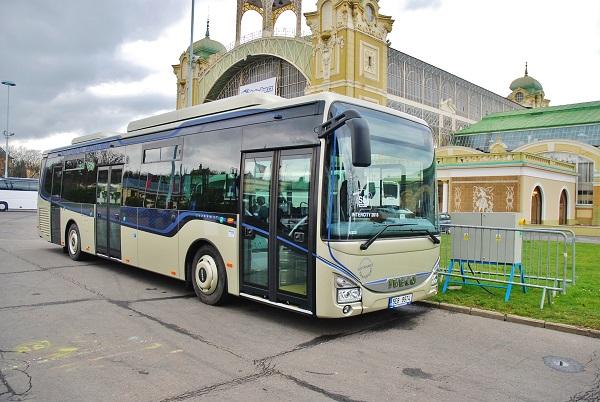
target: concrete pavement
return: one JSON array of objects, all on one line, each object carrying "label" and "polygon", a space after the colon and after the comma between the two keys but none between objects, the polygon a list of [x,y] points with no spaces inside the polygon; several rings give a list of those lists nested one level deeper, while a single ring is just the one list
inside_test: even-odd
[{"label": "concrete pavement", "polygon": [[[203,305],[179,281],[98,258],[75,264],[57,247],[37,238],[34,213],[0,213],[0,400],[80,401],[167,401],[212,400],[276,401],[285,400],[335,400],[339,401],[422,400],[458,401],[505,400],[600,400],[600,340],[592,338],[417,306],[342,320],[313,319],[244,300],[235,300],[222,308]],[[554,357],[578,371],[568,373],[563,366],[545,364]]]}]

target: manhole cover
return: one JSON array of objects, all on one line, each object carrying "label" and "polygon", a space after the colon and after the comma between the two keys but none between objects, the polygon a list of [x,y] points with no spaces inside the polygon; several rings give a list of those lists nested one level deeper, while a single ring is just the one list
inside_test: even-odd
[{"label": "manhole cover", "polygon": [[555,356],[547,356],[543,358],[545,365],[558,371],[570,373],[576,373],[584,371],[584,366],[580,363],[572,359],[568,358],[561,357]]}]

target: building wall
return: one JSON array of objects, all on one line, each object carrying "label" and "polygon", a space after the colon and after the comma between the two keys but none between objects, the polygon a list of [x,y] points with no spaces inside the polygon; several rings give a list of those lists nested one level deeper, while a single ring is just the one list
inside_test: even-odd
[{"label": "building wall", "polygon": [[532,221],[531,211],[532,209],[532,195],[535,188],[540,186],[542,193],[542,224],[547,225],[559,225],[559,219],[560,196],[563,189],[567,191],[567,224],[576,224],[575,213],[575,183],[570,183],[560,180],[546,179],[537,177],[525,176],[521,176],[520,181],[521,195],[521,211],[528,224]]},{"label": "building wall", "polygon": [[532,143],[523,146],[514,151],[519,151],[540,154],[552,152],[563,152],[578,155],[586,158],[594,162],[593,193],[593,201],[592,205],[577,205],[574,217],[578,224],[587,225],[600,225],[600,149],[585,143],[571,140],[549,140]]},{"label": "building wall", "polygon": [[518,176],[510,176],[484,177],[476,176],[474,177],[468,177],[454,178],[450,179],[450,194],[452,195],[450,203],[450,212],[520,212],[520,185]]},{"label": "building wall", "polygon": [[567,224],[577,224],[577,212],[575,207],[577,178],[574,164],[555,161],[541,156],[528,153],[484,153],[474,150],[466,150],[461,147],[451,146],[436,149],[438,188],[442,193],[439,199],[439,209],[443,212],[516,212],[529,223],[532,221],[532,196],[535,188],[539,187],[542,194],[541,224],[559,225],[560,197],[563,190],[567,192]]}]

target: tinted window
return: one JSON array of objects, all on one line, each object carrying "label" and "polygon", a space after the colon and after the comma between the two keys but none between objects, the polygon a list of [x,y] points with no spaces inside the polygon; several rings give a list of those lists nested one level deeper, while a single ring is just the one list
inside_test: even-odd
[{"label": "tinted window", "polygon": [[6,180],[0,180],[0,190],[8,190],[9,188],[8,181]]},{"label": "tinted window", "polygon": [[157,148],[153,149],[146,149],[144,152],[144,163],[148,163],[161,161],[160,160],[160,148]]},{"label": "tinted window", "polygon": [[53,196],[60,197],[61,192],[62,174],[62,164],[57,165],[59,166],[54,166],[53,169],[52,184],[52,188],[51,195]]},{"label": "tinted window", "polygon": [[93,154],[89,154],[83,157],[67,160],[65,162],[65,169],[63,173],[62,198],[67,201],[78,203],[95,203],[95,188],[96,178],[95,159]]},{"label": "tinted window", "polygon": [[267,148],[292,146],[295,145],[311,145],[320,143],[317,136],[313,129],[321,124],[321,116],[308,116],[284,120],[275,120],[265,123],[251,125],[243,127],[243,150],[257,150]]},{"label": "tinted window", "polygon": [[179,174],[180,162],[170,162],[166,163],[158,163],[142,166],[142,172],[139,177],[138,182],[138,186],[143,186],[143,206],[147,208],[170,209],[177,208],[180,196],[180,176]]},{"label": "tinted window", "polygon": [[43,181],[42,194],[46,196],[50,195],[51,191],[52,183],[52,175],[51,164],[47,162],[49,161],[46,159],[44,159],[43,164],[43,168],[41,178],[42,176]]},{"label": "tinted window", "polygon": [[184,154],[181,178],[183,195],[180,204],[180,209],[214,212],[237,213],[238,193],[238,173],[240,160],[241,138],[241,129],[228,129],[194,135],[186,136],[184,140]]},{"label": "tinted window", "polygon": [[123,191],[124,205],[134,207],[142,207],[144,198],[145,180],[140,177],[140,169],[142,157],[142,148],[141,144],[127,146],[128,162],[125,169],[123,184],[124,189]]}]

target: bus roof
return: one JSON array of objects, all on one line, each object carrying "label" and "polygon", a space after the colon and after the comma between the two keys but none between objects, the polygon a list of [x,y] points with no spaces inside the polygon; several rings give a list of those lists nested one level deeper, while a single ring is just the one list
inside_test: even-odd
[{"label": "bus roof", "polygon": [[325,102],[326,111],[333,102],[341,101],[369,108],[396,115],[420,124],[427,125],[424,120],[402,112],[364,100],[328,92],[322,92],[295,98],[287,99],[275,95],[263,94],[254,94],[240,95],[173,111],[130,122],[127,129],[127,133],[121,134],[113,132],[102,132],[75,138],[70,146],[58,148],[44,152],[44,156],[53,151],[73,148],[152,133],[176,128],[186,121],[202,117],[243,110],[270,110],[321,101]]}]

